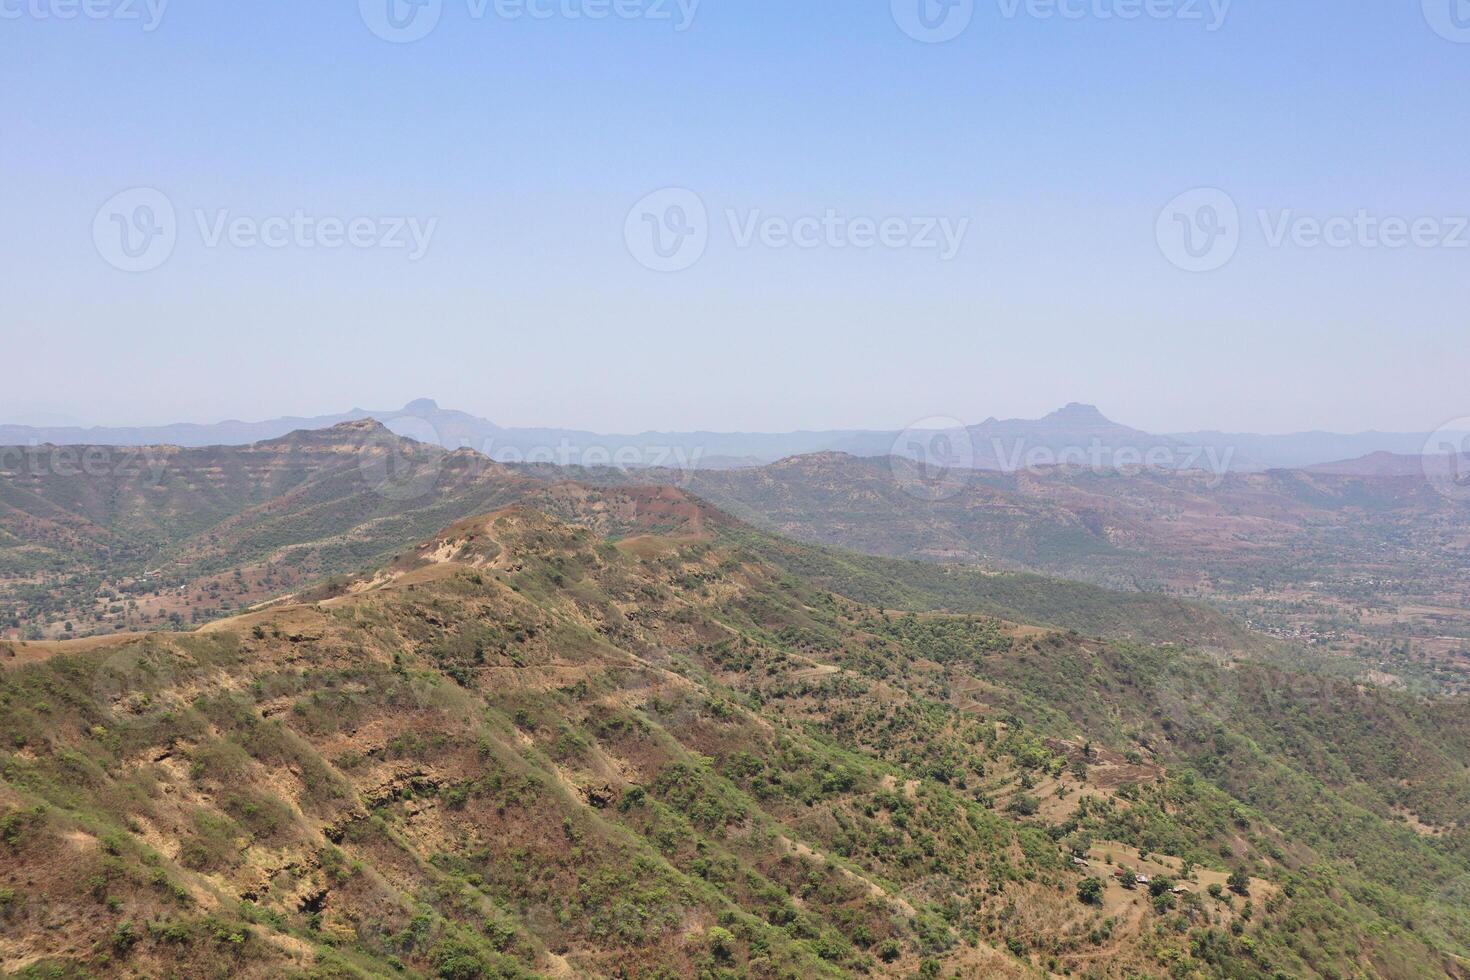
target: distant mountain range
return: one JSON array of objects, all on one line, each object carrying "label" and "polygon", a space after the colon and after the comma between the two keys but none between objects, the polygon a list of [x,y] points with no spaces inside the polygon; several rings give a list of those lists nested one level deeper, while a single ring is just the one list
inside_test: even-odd
[{"label": "distant mountain range", "polygon": [[[285,417],[256,422],[183,423],[156,427],[43,427],[0,424],[0,446],[53,445],[132,446],[157,445],[192,447],[243,445],[280,438],[296,431],[324,429],[346,422],[375,418],[400,435],[453,449],[471,448],[504,463],[534,462],[623,468],[732,469],[764,465],[794,456],[835,451],[858,457],[903,456],[944,466],[1010,472],[1059,464],[1105,467],[1145,466],[1157,469],[1256,472],[1277,468],[1304,468],[1357,460],[1377,454],[1418,457],[1430,440],[1430,433],[1301,433],[1280,435],[1210,432],[1154,434],[1111,421],[1094,406],[1073,403],[1040,419],[990,419],[978,425],[945,429],[932,421],[906,431],[842,430],[772,433],[660,432],[609,434],[558,428],[510,428],[421,398],[398,409],[353,411],[309,418]],[[1401,460],[1390,466],[1418,466],[1417,459]]]}]

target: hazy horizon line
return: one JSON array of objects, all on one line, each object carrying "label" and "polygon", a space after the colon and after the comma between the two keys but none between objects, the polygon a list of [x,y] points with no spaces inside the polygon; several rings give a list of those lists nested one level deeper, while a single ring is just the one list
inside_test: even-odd
[{"label": "hazy horizon line", "polygon": [[[588,425],[544,422],[515,424],[499,421],[491,415],[443,404],[433,397],[410,399],[399,407],[362,408],[360,404],[344,410],[307,414],[287,412],[253,418],[233,416],[206,421],[180,419],[164,422],[96,422],[61,412],[30,412],[11,417],[0,417],[0,427],[35,429],[117,430],[122,429],[165,429],[183,427],[206,428],[229,425],[254,426],[286,421],[307,423],[356,414],[388,421],[409,416],[416,404],[430,410],[459,413],[507,430],[548,430],[587,433],[597,435],[639,435],[669,433],[739,435],[782,435],[836,433],[892,433],[925,428],[922,423],[940,421],[974,427],[994,422],[1039,422],[1073,408],[1094,410],[1109,423],[1157,436],[1209,434],[1281,437],[1312,435],[1359,436],[1378,435],[1417,435],[1443,430],[1446,420],[1413,429],[1381,428],[1287,428],[1268,430],[1234,429],[1210,425],[1152,428],[1116,418],[1092,402],[1074,400],[1039,416],[992,413],[974,420],[937,414],[896,424],[880,425],[815,425],[775,428],[755,428],[696,426],[684,428],[666,426],[641,429],[604,429]],[[1448,422],[1470,421],[1470,416]],[[928,427],[935,430],[948,427],[937,425]]]}]

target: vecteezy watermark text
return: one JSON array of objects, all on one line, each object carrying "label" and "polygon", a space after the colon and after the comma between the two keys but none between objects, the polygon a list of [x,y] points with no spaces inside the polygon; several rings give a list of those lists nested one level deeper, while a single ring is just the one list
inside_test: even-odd
[{"label": "vecteezy watermark text", "polygon": [[1003,17],[1010,21],[1023,16],[1038,20],[1096,20],[1100,21],[1173,20],[1188,23],[1198,23],[1208,32],[1218,31],[1225,25],[1234,0],[996,0]]},{"label": "vecteezy watermark text", "polygon": [[294,248],[407,250],[408,261],[419,261],[426,255],[438,223],[438,218],[421,219],[415,216],[361,216],[345,219],[333,216],[315,216],[298,209],[287,215],[261,218],[233,214],[227,208],[211,212],[196,210],[193,214],[201,239],[207,248],[218,248],[224,245],[241,249],[259,247],[274,249]]},{"label": "vecteezy watermark text", "polygon": [[0,447],[0,473],[8,477],[132,477],[147,476],[156,480],[168,466],[168,452],[157,447],[122,447],[53,445],[52,444]]},{"label": "vecteezy watermark text", "polygon": [[1052,468],[1085,469],[1094,473],[1115,472],[1132,475],[1148,470],[1205,473],[1220,480],[1228,474],[1235,455],[1234,447],[1176,445],[1124,446],[1109,446],[1096,439],[1085,445],[1059,447],[1029,444],[1024,440],[989,439],[986,446],[990,451],[989,458],[996,461],[1000,470],[1007,473],[1026,472],[1037,474]]},{"label": "vecteezy watermark text", "polygon": [[[491,20],[506,21],[642,21],[670,24],[675,32],[686,32],[692,27],[702,0],[462,0],[465,17],[472,22]],[[360,13],[365,24],[375,36],[391,43],[412,43],[426,38],[438,28],[445,15],[447,0],[359,0]]]},{"label": "vecteezy watermark text", "polygon": [[146,34],[159,29],[171,0],[0,0],[0,20],[72,21],[80,19],[98,21],[137,22]]},{"label": "vecteezy watermark text", "polygon": [[[1202,26],[1208,32],[1218,32],[1225,24],[1234,0],[994,0],[997,12],[1002,20],[1013,21],[1023,18],[1040,21],[1174,21]],[[890,0],[893,19],[904,33],[921,42],[937,44],[954,40],[970,29],[977,12],[977,0]]]},{"label": "vecteezy watermark text", "polygon": [[[673,482],[683,486],[701,466],[705,451],[701,445],[578,443],[564,437],[555,445],[498,444],[493,437],[476,446],[470,440],[439,433],[429,420],[413,416],[399,416],[386,420],[383,428],[372,433],[358,450],[359,471],[371,492],[397,503],[417,499],[435,491],[447,467],[460,476],[474,476],[495,465],[551,466],[569,468],[636,470],[661,470],[677,475]],[[470,455],[457,455],[451,467],[450,456],[471,449]]]},{"label": "vecteezy watermark text", "polygon": [[[744,209],[726,208],[722,215],[730,242],[736,249],[805,250],[907,250],[933,253],[941,261],[951,261],[959,255],[971,225],[971,219],[940,216],[852,216],[834,208],[798,215],[770,214],[759,208]],[[690,268],[703,258],[715,227],[702,197],[686,188],[667,188],[645,196],[628,212],[623,233],[629,252],[641,264],[654,271],[673,272]]]},{"label": "vecteezy watermark text", "polygon": [[543,464],[561,467],[610,468],[624,470],[665,469],[689,472],[698,469],[704,455],[704,448],[675,445],[630,445],[612,446],[600,444],[582,445],[564,439],[556,446],[519,447],[513,446],[496,447],[491,440],[482,449],[483,456],[503,464]]},{"label": "vecteezy watermark text", "polygon": [[[192,210],[192,225],[203,248],[334,250],[340,249],[402,251],[409,262],[420,261],[428,253],[439,219],[405,215],[360,215],[347,217],[315,214],[300,208],[286,214],[262,216],[239,214],[228,208]],[[153,188],[132,188],[112,197],[100,208],[94,218],[92,234],[99,255],[114,268],[129,272],[149,272],[165,264],[175,251],[181,231],[179,215],[170,197]]]},{"label": "vecteezy watermark text", "polygon": [[[1348,214],[1322,216],[1303,214],[1292,208],[1274,210],[1258,209],[1254,215],[1263,244],[1270,249],[1397,250],[1404,248],[1470,250],[1470,215],[1407,215],[1381,214],[1361,207]],[[1245,221],[1234,198],[1219,188],[1196,188],[1173,198],[1157,218],[1155,233],[1160,250],[1173,265],[1190,272],[1212,272],[1229,264],[1241,248],[1249,222]]]},{"label": "vecteezy watermark text", "polygon": [[1288,244],[1298,248],[1365,249],[1437,248],[1470,249],[1470,216],[1421,216],[1412,218],[1393,215],[1377,215],[1365,209],[1358,209],[1354,214],[1320,218],[1285,209],[1277,212],[1259,211],[1257,215],[1268,247],[1278,248]]},{"label": "vecteezy watermark text", "polygon": [[987,437],[955,418],[932,417],[914,423],[897,436],[889,455],[891,470],[900,488],[914,497],[935,502],[956,497],[971,486],[981,471],[1042,477],[1057,472],[1082,470],[1093,473],[1132,476],[1149,471],[1172,472],[1203,477],[1208,488],[1218,487],[1231,471],[1236,453],[1234,446],[1195,445],[1167,442],[1145,445],[1107,445],[1099,439],[1073,445],[1038,444],[1024,438]]}]

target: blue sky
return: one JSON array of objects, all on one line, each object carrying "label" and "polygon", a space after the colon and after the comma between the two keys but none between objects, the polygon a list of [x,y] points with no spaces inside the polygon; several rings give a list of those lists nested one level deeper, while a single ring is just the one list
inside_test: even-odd
[{"label": "blue sky", "polygon": [[[7,218],[0,233],[0,330],[11,367],[0,395],[0,420],[49,412],[103,425],[255,417],[393,406],[422,395],[504,422],[604,429],[900,427],[926,417],[1035,416],[1073,399],[1094,402],[1117,419],[1155,430],[1431,429],[1470,412],[1470,236],[1455,220],[1470,213],[1470,30],[1465,0],[1359,4],[1235,0],[1217,25],[1207,0],[1150,0],[1155,16],[1108,17],[1144,0],[1068,0],[1069,17],[1013,0],[977,0],[967,30],[943,44],[906,35],[888,0],[702,0],[684,31],[677,0],[619,0],[634,17],[572,18],[600,0],[537,0],[551,17],[476,16],[477,0],[444,0],[435,29],[414,44],[377,38],[358,2],[167,3],[155,25],[144,0],[92,0],[94,17],[60,18],[77,0],[0,0],[0,203]],[[706,248],[690,268],[652,272],[625,233],[634,204],[665,187],[691,191],[704,207]],[[1223,190],[1238,211],[1238,240],[1219,269],[1186,272],[1158,231],[1166,205],[1194,187]],[[119,193],[124,223],[138,217],[136,187],[159,192],[172,208],[176,242],[156,269],[123,272],[106,242]],[[879,247],[789,246],[778,232],[826,215],[848,241],[857,224],[899,220],[906,231]],[[1359,217],[1420,222],[1424,242],[1391,249],[1359,223],[1338,248],[1313,242],[1310,223]],[[289,231],[278,248],[254,240],[293,217],[372,225],[361,246],[330,247],[320,233]],[[920,246],[925,225],[943,220],[966,231],[953,258]],[[420,257],[391,246],[410,220],[431,232]],[[774,230],[741,244],[752,221]]]}]

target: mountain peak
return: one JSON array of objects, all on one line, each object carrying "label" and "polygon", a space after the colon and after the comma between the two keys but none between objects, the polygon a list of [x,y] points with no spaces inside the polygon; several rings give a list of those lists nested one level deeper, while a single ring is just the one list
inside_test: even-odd
[{"label": "mountain peak", "polygon": [[374,418],[364,418],[346,421],[333,425],[329,431],[340,432],[351,432],[374,433],[388,430]]},{"label": "mountain peak", "polygon": [[435,400],[427,398],[421,398],[411,402],[404,407],[402,414],[422,417],[439,411],[439,406]]},{"label": "mountain peak", "polygon": [[1047,416],[1047,420],[1064,421],[1078,423],[1109,423],[1110,421],[1095,405],[1073,402]]}]

